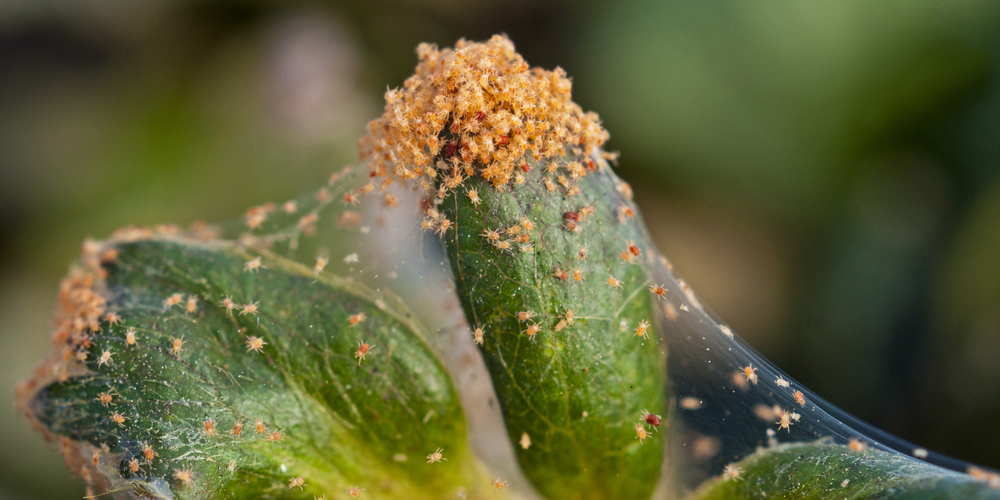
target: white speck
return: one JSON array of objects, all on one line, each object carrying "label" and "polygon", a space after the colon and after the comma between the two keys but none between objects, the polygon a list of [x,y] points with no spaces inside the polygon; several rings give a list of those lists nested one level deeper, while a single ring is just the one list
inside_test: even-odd
[{"label": "white speck", "polygon": [[370,232],[370,227],[368,226],[361,226],[360,231],[363,234],[369,234]]},{"label": "white speck", "polygon": [[281,464],[280,467],[281,472],[283,473],[287,473],[288,469],[286,465],[287,464]]},{"label": "white speck", "polygon": [[851,479],[844,479],[846,480],[842,481],[840,486],[842,487],[842,488],[847,486],[849,484],[850,480]]},{"label": "white speck", "polygon": [[929,451],[923,448],[917,448],[915,449],[914,449],[912,454],[916,457],[922,459],[927,458]]},{"label": "white speck", "polygon": [[357,263],[359,259],[358,260],[358,255],[357,253],[353,253],[344,257],[343,262],[346,263]]}]

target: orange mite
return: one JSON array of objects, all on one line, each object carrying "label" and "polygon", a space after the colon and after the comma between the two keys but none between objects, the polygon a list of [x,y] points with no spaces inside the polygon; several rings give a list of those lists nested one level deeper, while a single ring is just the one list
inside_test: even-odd
[{"label": "orange mite", "polygon": [[645,338],[647,337],[647,331],[650,325],[649,321],[644,320],[640,322],[636,331],[635,336],[639,336]]},{"label": "orange mite", "polygon": [[236,421],[233,428],[233,432],[234,436],[239,436],[241,433],[244,425],[242,419]]},{"label": "orange mite", "polygon": [[351,326],[355,326],[360,323],[366,320],[366,315],[363,313],[358,313],[350,316],[349,319],[349,323]]},{"label": "orange mite", "polygon": [[556,269],[552,276],[556,278],[561,280],[565,280],[569,279],[569,275],[568,272],[562,269]]},{"label": "orange mite", "polygon": [[608,285],[613,288],[622,289],[624,283],[620,280],[616,279],[613,275],[609,275],[609,277],[607,281]]},{"label": "orange mite", "polygon": [[743,368],[743,373],[747,380],[756,385],[758,381],[758,377],[756,373],[756,368],[752,367],[752,364],[751,364]]},{"label": "orange mite", "polygon": [[150,461],[154,459],[155,455],[154,451],[148,443],[143,443],[142,448],[142,452],[146,458],[146,459]]},{"label": "orange mite", "polygon": [[640,250],[635,244],[632,240],[627,240],[626,243],[628,251],[634,256],[639,256],[641,252]]},{"label": "orange mite", "polygon": [[525,333],[531,338],[541,330],[541,327],[537,324],[532,324],[530,325],[529,325]]},{"label": "orange mite", "polygon": [[365,358],[369,351],[374,346],[369,344],[365,342],[360,342],[357,350],[354,356],[359,359],[358,364],[360,365]]},{"label": "orange mite", "polygon": [[261,419],[256,419],[255,422],[255,429],[258,434],[264,434],[266,431],[265,425]]},{"label": "orange mite", "polygon": [[205,431],[207,435],[211,436],[215,435],[215,430],[214,421],[210,419],[209,419],[204,422],[204,425]]},{"label": "orange mite", "polygon": [[640,445],[644,439],[648,437],[648,433],[645,428],[641,423],[636,423],[635,426],[636,438],[640,440]]},{"label": "orange mite", "polygon": [[582,281],[583,277],[582,271],[578,268],[576,268],[573,273],[574,279],[576,282]]},{"label": "orange mite", "polygon": [[651,293],[652,293],[658,296],[658,298],[661,297],[665,296],[667,291],[666,290],[663,286],[657,285],[650,285],[649,289]]},{"label": "orange mite", "polygon": [[795,400],[800,406],[804,407],[806,402],[805,399],[804,394],[800,391],[797,390],[793,392],[793,396]]}]

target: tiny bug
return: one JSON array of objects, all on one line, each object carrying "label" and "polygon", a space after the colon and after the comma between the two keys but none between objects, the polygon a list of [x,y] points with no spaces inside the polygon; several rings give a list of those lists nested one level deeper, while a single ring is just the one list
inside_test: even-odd
[{"label": "tiny bug", "polygon": [[663,286],[659,285],[650,285],[649,288],[650,292],[657,296],[657,298],[663,297],[666,295],[667,291]]},{"label": "tiny bug", "polygon": [[720,325],[720,329],[728,338],[733,339],[734,335],[730,328],[726,325]]},{"label": "tiny bug", "polygon": [[104,392],[99,394],[95,401],[100,401],[102,405],[106,407],[110,403],[112,402],[112,395],[108,393]]},{"label": "tiny bug", "polygon": [[324,269],[328,263],[328,259],[323,257],[318,257],[316,263],[314,267],[314,276],[318,277],[318,276]]},{"label": "tiny bug", "polygon": [[567,325],[567,321],[565,319],[561,319],[554,328],[554,331],[558,333],[565,329]]},{"label": "tiny bug", "polygon": [[263,434],[266,432],[266,428],[264,423],[263,423],[262,419],[255,419],[255,429],[258,434]]},{"label": "tiny bug", "polygon": [[551,179],[547,178],[544,180],[544,184],[547,190],[551,192],[551,191],[555,191],[557,188],[556,184],[551,180]]},{"label": "tiny bug", "polygon": [[588,205],[579,210],[579,218],[581,222],[585,220],[587,216],[588,216],[596,211],[593,206]]},{"label": "tiny bug", "polygon": [[443,236],[447,230],[451,227],[451,221],[445,217],[443,217],[439,224],[438,228],[435,232],[441,236]]},{"label": "tiny bug", "polygon": [[186,311],[189,313],[193,313],[197,312],[197,308],[198,298],[194,295],[189,295],[186,304]]},{"label": "tiny bug", "polygon": [[566,220],[564,223],[564,227],[568,230],[575,233],[580,233],[582,230],[579,224],[572,220]]},{"label": "tiny bug", "polygon": [[613,275],[609,275],[609,277],[607,281],[608,285],[613,288],[622,289],[624,283],[620,280],[616,279]]},{"label": "tiny bug", "polygon": [[779,426],[779,430],[782,429],[786,429],[790,434],[790,426],[793,425],[791,413],[786,411],[782,410],[779,417],[779,421],[775,422]]},{"label": "tiny bug", "polygon": [[357,253],[353,253],[346,255],[343,260],[343,262],[349,264],[353,263],[357,263],[359,261],[359,257]]},{"label": "tiny bug", "polygon": [[856,438],[851,438],[848,443],[849,448],[853,451],[857,452],[861,452],[866,451],[867,445],[858,439]]},{"label": "tiny bug", "polygon": [[499,491],[502,492],[506,486],[506,482],[498,478],[494,478],[491,484],[495,487],[495,491]]},{"label": "tiny bug", "polygon": [[525,321],[529,320],[537,314],[532,311],[524,311],[517,313],[517,319],[522,322]]},{"label": "tiny bug", "polygon": [[743,368],[743,373],[747,380],[755,385],[756,385],[758,381],[758,377],[756,373],[756,368],[752,367],[752,364],[751,364]]},{"label": "tiny bug", "polygon": [[585,245],[579,249],[578,254],[578,259],[581,261],[586,260],[588,256],[589,252],[588,247]]},{"label": "tiny bug", "polygon": [[659,415],[652,414],[646,410],[643,410],[640,419],[645,421],[648,424],[655,428],[659,427],[661,425],[662,419]]},{"label": "tiny bug", "polygon": [[645,438],[649,437],[648,433],[645,427],[640,423],[636,423],[634,427],[636,434],[636,438],[640,440],[640,445]]},{"label": "tiny bug", "polygon": [[567,192],[566,196],[569,197],[575,196],[581,192],[581,188],[578,186],[572,186]]},{"label": "tiny bug", "polygon": [[138,472],[139,468],[139,463],[137,459],[133,458],[129,461],[128,465],[131,471],[134,473]]},{"label": "tiny bug", "polygon": [[355,353],[355,357],[358,358],[358,364],[360,365],[365,358],[369,351],[375,345],[370,345],[365,342],[359,342],[359,347]]},{"label": "tiny bug", "polygon": [[124,423],[126,419],[127,418],[117,412],[113,412],[111,416],[111,420],[118,424],[119,426],[123,426]]},{"label": "tiny bug", "polygon": [[790,386],[790,383],[782,377],[780,376],[779,375],[775,381],[776,385],[780,387],[786,388]]},{"label": "tiny bug", "polygon": [[347,491],[349,495],[350,496],[354,498],[360,498],[366,489],[361,488],[357,487],[353,487],[347,490]]},{"label": "tiny bug", "polygon": [[575,268],[573,273],[574,279],[574,280],[578,282],[582,281],[583,277],[582,271],[578,268]]},{"label": "tiny bug", "polygon": [[635,257],[630,251],[626,249],[625,251],[621,252],[620,257],[623,261],[630,264],[633,263]]},{"label": "tiny bug", "polygon": [[348,319],[350,325],[355,326],[363,322],[367,319],[365,313],[361,312],[356,314],[350,315]]},{"label": "tiny bug", "polygon": [[299,487],[301,491],[304,487],[305,481],[302,474],[297,477],[293,478],[289,480],[289,484],[288,488],[291,489],[295,487]]},{"label": "tiny bug", "polygon": [[800,406],[804,407],[806,402],[804,395],[801,391],[797,390],[793,392],[793,396],[795,400]]},{"label": "tiny bug", "polygon": [[537,324],[532,324],[530,325],[529,325],[525,333],[529,336],[528,337],[533,339],[535,334],[536,334],[541,330],[541,326]]},{"label": "tiny bug", "polygon": [[552,275],[554,277],[561,280],[565,280],[569,279],[569,275],[568,272],[558,267]]},{"label": "tiny bug", "polygon": [[572,326],[574,323],[575,314],[573,310],[571,309],[567,309],[564,316],[566,321],[569,326]]},{"label": "tiny bug", "polygon": [[179,293],[175,293],[163,301],[163,305],[164,309],[169,309],[176,305],[180,304],[183,301],[184,295]]},{"label": "tiny bug", "polygon": [[238,307],[235,303],[230,296],[226,295],[220,304],[227,309],[226,310],[227,314],[232,315],[232,311]]},{"label": "tiny bug", "polygon": [[527,234],[520,234],[515,237],[515,241],[522,244],[527,243],[530,241],[530,236]]},{"label": "tiny bug", "polygon": [[179,355],[182,351],[184,342],[183,338],[183,334],[181,338],[173,338],[172,341],[171,351],[176,355]]},{"label": "tiny bug", "polygon": [[242,432],[244,425],[243,420],[239,418],[234,424],[232,432],[234,436],[240,436]]},{"label": "tiny bug", "polygon": [[490,229],[485,231],[482,235],[483,236],[490,240],[496,241],[500,239],[500,235],[498,231]]},{"label": "tiny bug", "polygon": [[155,457],[155,453],[151,446],[147,443],[142,443],[142,452],[147,460],[148,461],[152,461]]},{"label": "tiny bug", "polygon": [[357,195],[356,196],[353,192],[349,192],[344,195],[343,200],[344,205],[355,205],[360,201]]},{"label": "tiny bug", "polygon": [[258,256],[253,259],[246,262],[244,266],[244,272],[255,272],[259,269],[263,267],[262,261],[262,257]]},{"label": "tiny bug", "polygon": [[266,439],[273,444],[274,443],[281,442],[279,441],[283,438],[282,431],[278,430],[276,430],[268,435]]},{"label": "tiny bug", "polygon": [[134,329],[135,328],[128,328],[126,332],[126,341],[127,345],[135,345],[136,343],[135,335],[136,333]]},{"label": "tiny bug", "polygon": [[639,256],[641,252],[641,250],[635,245],[634,241],[630,240],[626,240],[626,245],[629,252],[634,256]]},{"label": "tiny bug", "polygon": [[505,231],[509,235],[514,235],[518,234],[521,230],[522,229],[520,225],[519,224],[515,224]]},{"label": "tiny bug", "polygon": [[524,432],[521,437],[519,443],[519,444],[522,448],[526,450],[531,446],[531,442],[530,437],[527,432]]},{"label": "tiny bug", "polygon": [[100,454],[101,450],[99,449],[95,449],[94,451],[93,449],[92,460],[92,465],[97,466],[99,462]]},{"label": "tiny bug", "polygon": [[484,331],[482,327],[476,327],[473,333],[474,337],[474,342],[479,345],[484,345]]},{"label": "tiny bug", "polygon": [[250,336],[252,337],[247,337],[247,352],[253,351],[256,352],[261,352],[267,344],[262,338],[258,337],[254,337]]},{"label": "tiny bug", "polygon": [[623,223],[628,219],[634,217],[635,214],[633,209],[624,205],[617,208],[618,218],[621,223]]},{"label": "tiny bug", "polygon": [[290,214],[294,213],[298,211],[297,202],[293,200],[283,203],[283,210],[286,214]]},{"label": "tiny bug", "polygon": [[626,332],[628,329],[628,320],[624,318],[620,320],[619,327],[621,332]]},{"label": "tiny bug", "polygon": [[570,211],[571,212],[565,212],[562,217],[568,221],[572,221],[575,222],[579,220],[579,216],[578,212],[574,212]]},{"label": "tiny bug", "polygon": [[396,197],[389,193],[384,194],[384,204],[389,207],[392,208],[396,207],[398,203]]},{"label": "tiny bug", "polygon": [[206,419],[203,423],[206,435],[213,436],[216,434],[214,421],[211,419]]},{"label": "tiny bug", "polygon": [[504,251],[509,250],[511,246],[510,242],[506,241],[499,241],[495,243],[495,247],[502,251]]},{"label": "tiny bug", "polygon": [[431,219],[426,219],[422,220],[420,225],[421,229],[425,231],[431,229],[435,229],[436,225],[435,221]]},{"label": "tiny bug", "polygon": [[647,331],[650,325],[648,321],[642,320],[638,326],[636,331],[635,336],[639,336],[647,339]]},{"label": "tiny bug", "polygon": [[108,312],[105,317],[106,321],[112,325],[116,325],[121,323],[122,319],[117,313],[113,312]]},{"label": "tiny bug", "polygon": [[478,206],[481,201],[479,197],[476,189],[469,189],[467,195],[470,201],[473,205]]},{"label": "tiny bug", "polygon": [[112,353],[110,349],[104,351],[101,355],[98,360],[98,366],[102,366],[106,364],[111,364],[112,360]]},{"label": "tiny bug", "polygon": [[181,469],[183,470],[178,470],[173,473],[173,477],[178,480],[185,485],[189,486],[193,483],[193,479],[192,472],[187,469]]},{"label": "tiny bug", "polygon": [[259,301],[255,301],[242,306],[240,315],[252,314],[256,314],[258,311],[258,305]]},{"label": "tiny bug", "polygon": [[534,224],[527,219],[526,217],[522,217],[521,220],[521,224],[525,230],[531,232],[534,228]]},{"label": "tiny bug", "polygon": [[427,456],[427,463],[435,463],[443,460],[446,461],[448,460],[442,456],[443,448],[437,448],[435,451]]},{"label": "tiny bug", "polygon": [[733,480],[738,481],[742,480],[741,474],[743,470],[730,464],[724,468],[724,475],[727,480]]}]

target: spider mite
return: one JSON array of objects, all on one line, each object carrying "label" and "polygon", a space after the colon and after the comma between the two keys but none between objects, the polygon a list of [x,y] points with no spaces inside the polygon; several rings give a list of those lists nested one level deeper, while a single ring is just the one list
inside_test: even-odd
[{"label": "spider mite", "polygon": [[534,228],[534,226],[532,222],[531,222],[526,218],[522,217],[521,220],[521,224],[525,230],[531,232]]},{"label": "spider mite", "polygon": [[173,477],[185,485],[189,486],[193,484],[193,476],[191,471],[187,469],[178,470],[173,473]]},{"label": "spider mite", "polygon": [[363,312],[351,315],[350,315],[348,319],[350,326],[355,326],[362,322],[366,320],[366,316]]},{"label": "spider mite", "polygon": [[175,293],[163,301],[163,305],[164,309],[169,309],[176,305],[180,304],[183,301],[184,295],[179,293]]},{"label": "spider mite", "polygon": [[123,426],[124,423],[126,419],[127,418],[117,412],[113,412],[111,416],[111,420],[118,424],[119,426]]},{"label": "spider mite", "polygon": [[613,275],[609,275],[609,277],[607,281],[608,285],[613,288],[622,289],[624,283],[620,280],[616,279]]},{"label": "spider mite", "polygon": [[804,394],[800,391],[797,390],[793,392],[793,396],[795,400],[801,407],[805,407],[805,399]]},{"label": "spider mite", "polygon": [[147,460],[148,461],[152,461],[155,457],[155,453],[151,446],[147,443],[142,443],[142,452]]},{"label": "spider mite", "polygon": [[479,345],[484,345],[484,331],[482,327],[476,327],[473,333],[474,337],[474,342]]},{"label": "spider mite", "polygon": [[790,386],[790,383],[782,377],[778,375],[778,377],[775,381],[776,385],[780,387],[786,388]]},{"label": "spider mite", "polygon": [[264,267],[262,263],[262,257],[258,256],[253,259],[246,262],[244,266],[244,272],[255,272],[260,268]]},{"label": "spider mite", "polygon": [[643,420],[654,428],[660,427],[662,421],[661,416],[653,414],[644,409],[640,418],[640,420]]},{"label": "spider mite", "polygon": [[537,324],[532,324],[530,325],[529,325],[525,333],[529,336],[528,337],[533,339],[535,334],[536,334],[541,330],[541,326]]},{"label": "spider mite", "polygon": [[112,402],[112,395],[106,392],[104,392],[99,394],[97,398],[93,399],[96,401],[100,401],[102,405],[106,407],[110,403]]},{"label": "spider mite", "polygon": [[626,240],[626,243],[628,251],[634,256],[639,256],[641,252],[641,250],[635,245],[634,241],[630,240]]},{"label": "spider mite", "polygon": [[467,195],[470,201],[473,205],[478,206],[481,201],[479,197],[476,189],[469,189]]},{"label": "spider mite", "polygon": [[258,302],[253,302],[246,304],[241,307],[241,311],[240,315],[252,314],[256,314],[258,310]]},{"label": "spider mite", "polygon": [[128,465],[131,471],[134,473],[138,472],[140,467],[139,468],[139,463],[137,459],[133,458],[129,461]]},{"label": "spider mite", "polygon": [[189,313],[193,313],[197,312],[197,306],[198,298],[193,294],[188,296],[186,304],[186,311]]},{"label": "spider mite", "polygon": [[638,326],[636,331],[635,336],[639,336],[647,339],[647,331],[650,325],[649,321],[643,320]]},{"label": "spider mite", "polygon": [[569,273],[561,268],[557,268],[553,274],[551,275],[554,277],[561,280],[565,280],[569,279]]},{"label": "spider mite", "polygon": [[446,461],[448,460],[442,456],[443,448],[437,448],[435,451],[427,456],[427,463],[435,463],[443,460]]},{"label": "spider mite", "polygon": [[171,351],[176,355],[178,355],[183,351],[184,337],[182,334],[182,337],[172,339],[172,344]]},{"label": "spider mite", "polygon": [[581,261],[586,260],[588,256],[589,252],[588,247],[585,245],[579,249],[578,254],[578,259]]},{"label": "spider mite", "polygon": [[498,231],[490,229],[489,229],[483,232],[482,235],[483,236],[490,240],[496,241],[500,239],[500,235]]},{"label": "spider mite", "polygon": [[359,347],[355,353],[355,357],[358,358],[358,364],[360,365],[365,358],[369,351],[375,345],[370,345],[366,342],[361,341],[363,342],[359,342]]},{"label": "spider mite", "polygon": [[848,443],[849,448],[853,451],[857,452],[861,452],[866,451],[867,445],[858,439],[856,438],[851,438]]},{"label": "spider mite", "polygon": [[232,311],[238,307],[229,295],[228,295],[221,301],[220,305],[226,308],[227,315],[232,315]]},{"label": "spider mite", "polygon": [[314,267],[314,276],[318,277],[318,276],[324,269],[328,263],[328,259],[323,257],[318,257],[316,263]]},{"label": "spider mite", "polygon": [[645,428],[641,423],[636,423],[634,427],[636,434],[636,438],[640,440],[640,445],[645,438],[649,437],[648,433]]},{"label": "spider mite", "polygon": [[246,342],[247,352],[253,351],[258,353],[262,352],[263,346],[268,344],[260,337],[248,336]]},{"label": "spider mite", "polygon": [[734,466],[730,464],[725,467],[723,473],[727,480],[733,480],[738,481],[742,480],[741,475],[742,469]]},{"label": "spider mite", "polygon": [[235,422],[233,427],[233,431],[232,431],[234,436],[240,436],[240,433],[241,435],[244,424],[242,419],[240,419]]},{"label": "spider mite", "polygon": [[299,487],[301,492],[304,488],[305,480],[301,474],[297,477],[293,478],[289,480],[289,484],[288,488],[291,489],[295,487]]},{"label": "spider mite", "polygon": [[781,410],[779,421],[775,422],[779,427],[779,431],[781,429],[786,429],[790,434],[790,426],[793,425],[792,418],[793,420],[792,413],[788,411]]},{"label": "spider mite", "polygon": [[135,345],[136,342],[135,337],[135,332],[134,328],[129,328],[127,329],[126,334],[126,341],[127,345]]},{"label": "spider mite", "polygon": [[575,268],[573,273],[574,279],[576,282],[582,281],[583,277],[582,271],[578,268]]},{"label": "spider mite", "polygon": [[524,311],[517,313],[517,316],[518,320],[522,322],[530,319],[536,315],[537,314],[532,311]]},{"label": "spider mite", "polygon": [[356,498],[360,498],[362,495],[364,491],[368,491],[366,489],[358,487],[353,487],[349,489],[348,488],[347,492],[351,497]]},{"label": "spider mite", "polygon": [[205,433],[210,436],[214,436],[216,434],[214,421],[211,419],[207,419],[204,424]]},{"label": "spider mite", "polygon": [[663,297],[666,295],[667,291],[663,286],[659,285],[650,285],[649,288],[650,292],[657,296],[657,298]]},{"label": "spider mite", "polygon": [[752,364],[751,364],[743,368],[743,373],[747,380],[755,385],[756,385],[758,381],[758,377],[756,373],[756,368],[752,367]]},{"label": "spider mite", "polygon": [[492,482],[492,485],[497,489],[494,491],[498,491],[502,492],[506,486],[506,482],[498,478],[494,478]]},{"label": "spider mite", "polygon": [[265,425],[261,419],[255,419],[255,429],[258,434],[263,434],[267,431]]}]

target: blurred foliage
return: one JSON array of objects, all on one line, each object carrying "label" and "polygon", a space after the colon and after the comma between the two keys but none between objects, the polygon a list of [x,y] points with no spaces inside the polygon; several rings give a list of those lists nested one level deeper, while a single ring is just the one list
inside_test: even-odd
[{"label": "blurred foliage", "polygon": [[[47,323],[59,278],[87,235],[103,237],[122,224],[232,219],[249,205],[296,196],[355,158],[354,143],[365,122],[376,115],[385,85],[398,86],[416,63],[412,49],[421,40],[451,45],[458,37],[480,39],[506,31],[530,64],[563,67],[575,78],[577,102],[600,113],[622,158],[619,173],[632,183],[659,246],[716,312],[774,362],[833,403],[890,432],[948,455],[1000,467],[1000,432],[1000,289],[996,255],[1000,254],[1000,85],[995,77],[1000,49],[1000,4],[986,1],[796,2],[512,1],[461,2],[456,0],[305,2],[244,1],[52,2],[13,0],[0,4],[0,271],[0,337],[7,347],[0,356],[2,386],[11,387],[46,350]],[[59,461],[10,409],[1,413],[0,498],[75,497],[83,484],[68,479]]]}]

